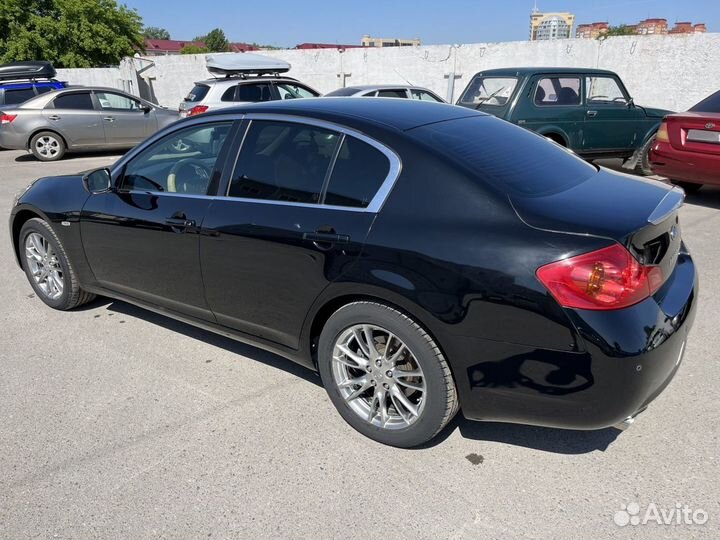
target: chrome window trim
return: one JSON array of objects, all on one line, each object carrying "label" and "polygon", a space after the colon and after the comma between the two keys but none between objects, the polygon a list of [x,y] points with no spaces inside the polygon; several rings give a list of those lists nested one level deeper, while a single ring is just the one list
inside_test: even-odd
[{"label": "chrome window trim", "polygon": [[[278,204],[286,206],[294,206],[331,209],[364,212],[377,213],[381,210],[402,170],[402,162],[399,156],[391,149],[359,131],[335,123],[308,117],[284,114],[262,113],[249,113],[244,116],[249,122],[244,134],[235,159],[225,195],[215,198],[251,202],[258,202],[262,204]],[[232,197],[228,195],[234,177],[238,162],[247,134],[251,128],[253,120],[275,121],[307,125],[321,128],[337,132],[345,136],[350,136],[358,139],[373,147],[385,155],[389,162],[389,168],[388,173],[368,205],[364,208],[313,203],[304,203],[263,199]],[[332,175],[332,168],[328,172]]]}]

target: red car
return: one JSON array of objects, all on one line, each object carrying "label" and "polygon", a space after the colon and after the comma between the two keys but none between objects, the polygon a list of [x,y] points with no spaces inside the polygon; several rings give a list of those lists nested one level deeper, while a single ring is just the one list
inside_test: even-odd
[{"label": "red car", "polygon": [[649,154],[651,168],[654,173],[669,178],[672,182],[681,186],[688,192],[695,192],[705,184],[720,185],[720,90],[691,108],[688,112],[672,114],[666,117],[659,128]]}]

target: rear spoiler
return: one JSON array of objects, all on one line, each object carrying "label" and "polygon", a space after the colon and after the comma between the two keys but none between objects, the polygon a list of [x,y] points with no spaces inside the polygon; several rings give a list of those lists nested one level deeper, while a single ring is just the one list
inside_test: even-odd
[{"label": "rear spoiler", "polygon": [[663,221],[674,212],[682,206],[685,198],[685,192],[679,186],[673,186],[667,193],[653,211],[648,218],[648,222],[653,225],[657,225]]}]

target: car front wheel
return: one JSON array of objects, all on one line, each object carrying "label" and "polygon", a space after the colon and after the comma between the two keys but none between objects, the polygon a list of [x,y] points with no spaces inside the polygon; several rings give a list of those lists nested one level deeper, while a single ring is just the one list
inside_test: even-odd
[{"label": "car front wheel", "polygon": [[20,245],[22,266],[32,287],[37,295],[46,305],[59,310],[68,310],[90,301],[95,298],[95,294],[87,293],[81,289],[70,262],[61,243],[50,226],[44,221],[38,218],[34,218],[27,221],[20,230]]},{"label": "car front wheel", "polygon": [[332,402],[346,421],[359,432],[381,443],[399,447],[413,447],[427,442],[440,432],[458,411],[457,392],[448,364],[434,340],[419,324],[403,313],[387,305],[368,301],[358,301],[341,307],[330,317],[321,333],[318,352],[318,367],[325,387]]}]

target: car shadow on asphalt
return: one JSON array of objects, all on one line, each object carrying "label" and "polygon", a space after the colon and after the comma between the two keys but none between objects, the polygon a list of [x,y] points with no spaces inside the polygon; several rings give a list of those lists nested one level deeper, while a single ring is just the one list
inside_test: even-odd
[{"label": "car shadow on asphalt", "polygon": [[586,431],[552,428],[509,423],[472,421],[464,418],[461,411],[440,434],[427,444],[419,448],[429,448],[440,444],[457,430],[463,438],[480,442],[494,442],[533,449],[552,453],[572,455],[584,454],[595,451],[605,451],[623,431],[612,427],[599,430]]},{"label": "car shadow on asphalt", "polygon": [[[584,431],[557,429],[506,423],[469,421],[459,413],[432,441],[416,449],[428,449],[440,444],[457,430],[464,439],[482,442],[495,442],[561,454],[582,454],[594,451],[605,451],[622,431],[614,428],[591,431]],[[108,311],[143,320],[172,331],[262,363],[271,367],[285,371],[317,386],[322,386],[319,376],[314,372],[285,358],[270,352],[176,320],[166,316],[120,301],[100,297],[76,310],[95,310],[103,307]]]},{"label": "car shadow on asphalt", "polygon": [[685,203],[715,209],[720,209],[720,186],[708,186],[706,185],[695,193],[686,195]]},{"label": "car shadow on asphalt", "polygon": [[[59,161],[70,161],[82,158],[101,158],[105,157],[112,158],[120,158],[125,153],[121,150],[109,150],[105,151],[68,153]],[[29,162],[46,163],[39,160],[31,153],[22,154],[14,158],[14,162]],[[47,162],[51,164],[56,162]]]},{"label": "car shadow on asphalt", "polygon": [[215,333],[130,304],[125,302],[103,298],[99,298],[86,305],[87,309],[94,309],[104,306],[109,311],[143,320],[172,331],[203,342],[230,352],[287,372],[315,385],[322,386],[319,375],[313,371],[278,355]]}]

